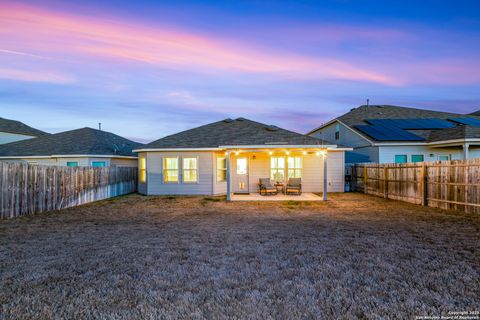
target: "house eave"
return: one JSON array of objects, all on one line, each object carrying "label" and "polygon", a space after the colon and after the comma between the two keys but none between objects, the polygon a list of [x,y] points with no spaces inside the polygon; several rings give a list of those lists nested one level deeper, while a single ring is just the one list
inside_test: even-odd
[{"label": "house eave", "polygon": [[39,159],[60,158],[113,158],[130,159],[134,160],[138,159],[138,157],[132,156],[110,155],[106,155],[78,154],[74,154],[70,155],[53,155],[43,156],[39,155],[21,156],[0,156],[0,159]]},{"label": "house eave", "polygon": [[283,145],[269,144],[266,144],[262,145],[232,145],[220,146],[220,148],[228,150],[229,149],[337,149],[337,145]]},{"label": "house eave", "polygon": [[135,152],[149,152],[176,151],[180,152],[185,151],[220,151],[224,150],[224,149],[217,147],[213,147],[211,148],[152,148],[136,149],[132,151]]}]

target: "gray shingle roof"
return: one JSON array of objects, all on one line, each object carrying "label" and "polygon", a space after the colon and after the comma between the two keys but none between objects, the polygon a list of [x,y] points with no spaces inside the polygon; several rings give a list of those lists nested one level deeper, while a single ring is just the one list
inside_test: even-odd
[{"label": "gray shingle roof", "polygon": [[[374,119],[408,119],[435,118],[439,119],[460,118],[475,118],[480,119],[480,116],[473,114],[461,114],[420,109],[388,105],[374,105],[366,106],[364,105],[353,109],[349,112],[337,118],[339,120],[349,126],[349,127],[363,135],[366,135],[355,128],[354,125],[363,125],[368,124],[365,120]],[[454,128],[448,129],[424,130],[407,130],[413,133],[425,138],[427,142],[434,141],[438,141],[465,138],[476,138],[480,138],[480,131],[473,127],[461,125]],[[455,138],[449,137],[449,133],[454,134]],[[456,128],[467,127],[469,128],[458,129]],[[376,140],[369,137],[372,140]]]},{"label": "gray shingle roof", "polygon": [[451,140],[459,139],[480,138],[480,127],[474,127],[466,125],[460,125],[453,128],[438,130],[432,130],[428,138],[428,141],[433,142]]},{"label": "gray shingle roof", "polygon": [[62,155],[102,155],[135,156],[132,150],[142,144],[140,144],[111,133],[90,128],[84,128],[73,130],[26,140],[0,145],[0,156],[39,156]]},{"label": "gray shingle roof", "polygon": [[33,136],[37,137],[45,135],[48,135],[48,133],[42,131],[31,127],[19,121],[2,118],[0,118],[0,132],[5,132],[9,133],[26,135]]},{"label": "gray shingle roof", "polygon": [[260,123],[243,118],[239,118],[234,120],[228,119],[212,123],[171,135],[142,146],[141,149],[156,148],[215,148],[220,146],[235,145],[315,145],[323,145],[322,140],[280,128]]},{"label": "gray shingle roof", "polygon": [[400,119],[431,118],[446,119],[454,117],[459,118],[465,118],[472,117],[472,115],[461,114],[427,110],[405,107],[386,105],[374,105],[366,106],[364,105],[354,109],[349,112],[337,118],[339,120],[351,127],[358,125],[367,124],[364,120],[371,119]]}]

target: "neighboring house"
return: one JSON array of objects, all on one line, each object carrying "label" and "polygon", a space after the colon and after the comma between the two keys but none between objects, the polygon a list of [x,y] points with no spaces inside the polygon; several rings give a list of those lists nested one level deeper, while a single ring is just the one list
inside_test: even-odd
[{"label": "neighboring house", "polygon": [[79,129],[43,136],[37,138],[0,145],[0,160],[7,161],[21,161],[36,164],[67,166],[123,166],[136,167],[138,163],[136,154],[132,152],[132,149],[142,145],[140,144],[111,133],[90,128]]},{"label": "neighboring house", "polygon": [[346,151],[346,163],[374,162],[379,163],[396,163],[464,159],[480,157],[480,117],[474,114],[467,115],[385,105],[371,105],[358,107],[343,115],[324,124],[308,133],[311,137],[316,137],[332,143],[353,147],[353,151]]},{"label": "neighboring house", "polygon": [[48,133],[38,130],[18,121],[0,118],[0,145],[13,142],[30,139],[42,136],[48,135]]},{"label": "neighboring house", "polygon": [[329,191],[344,192],[344,150],[334,145],[326,145],[318,139],[276,127],[241,118],[235,120],[227,119],[168,136],[137,148],[139,159],[139,192],[148,195],[180,194],[187,195],[199,194],[204,195],[215,195],[226,194],[229,200],[232,193],[258,193],[258,179],[271,177],[274,181],[285,182],[290,177],[301,177],[303,192],[322,192],[324,184],[323,180],[324,174],[323,158],[325,153],[328,166],[327,182]]}]

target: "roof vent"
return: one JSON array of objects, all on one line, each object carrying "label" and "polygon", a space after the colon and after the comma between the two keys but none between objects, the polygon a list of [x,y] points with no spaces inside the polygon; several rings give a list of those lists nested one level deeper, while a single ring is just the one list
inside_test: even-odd
[{"label": "roof vent", "polygon": [[265,129],[269,131],[277,131],[278,129],[279,128],[273,125],[268,125],[270,126],[266,126]]},{"label": "roof vent", "polygon": [[242,121],[247,120],[245,118],[241,117],[240,117],[235,120],[240,121]]},{"label": "roof vent", "polygon": [[353,108],[351,109],[349,110],[352,111],[353,111],[357,108]]},{"label": "roof vent", "polygon": [[228,119],[222,120],[226,123],[230,123],[234,121],[234,120],[230,118],[226,118]]}]

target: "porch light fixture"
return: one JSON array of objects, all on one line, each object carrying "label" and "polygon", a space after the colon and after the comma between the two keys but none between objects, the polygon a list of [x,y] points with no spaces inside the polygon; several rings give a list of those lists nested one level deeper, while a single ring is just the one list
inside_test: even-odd
[{"label": "porch light fixture", "polygon": [[236,150],[235,155],[237,155],[238,157],[239,154],[238,150],[237,152]]},{"label": "porch light fixture", "polygon": [[271,151],[269,151],[269,155],[272,155],[274,153]]},{"label": "porch light fixture", "polygon": [[303,151],[303,155],[306,155],[308,153],[305,151]]},{"label": "porch light fixture", "polygon": [[286,151],[286,155],[289,155],[291,153],[288,151]]}]

